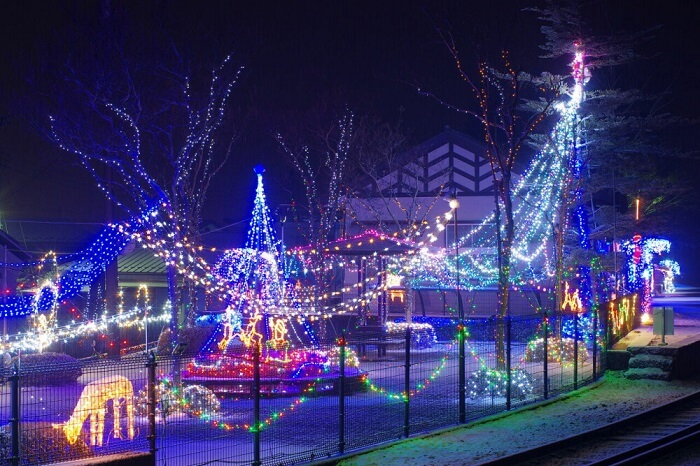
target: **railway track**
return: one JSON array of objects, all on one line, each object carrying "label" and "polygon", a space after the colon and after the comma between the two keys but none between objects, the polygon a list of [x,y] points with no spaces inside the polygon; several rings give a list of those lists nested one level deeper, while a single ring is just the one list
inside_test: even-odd
[{"label": "railway track", "polygon": [[633,465],[652,464],[655,459],[667,457],[669,453],[691,445],[696,445],[700,439],[700,391],[644,412],[583,433],[481,464],[493,466],[531,465],[535,466],[619,465]]}]

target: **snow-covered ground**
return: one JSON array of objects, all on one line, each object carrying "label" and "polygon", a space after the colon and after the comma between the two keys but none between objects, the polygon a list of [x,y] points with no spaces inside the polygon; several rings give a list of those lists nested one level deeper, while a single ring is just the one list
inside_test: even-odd
[{"label": "snow-covered ground", "polygon": [[475,465],[586,431],[673,400],[683,395],[700,390],[700,376],[689,380],[660,381],[648,380],[628,380],[619,372],[608,372],[601,383],[586,387],[554,402],[529,407],[466,426],[462,426],[417,438],[411,438],[341,461],[341,466],[389,466],[393,465],[436,466]]},{"label": "snow-covered ground", "polygon": [[[395,465],[434,466],[475,465],[580,433],[676,399],[686,394],[700,390],[700,375],[692,379],[671,381],[639,380],[627,380],[621,372],[608,371],[601,382],[584,388],[547,404],[539,404],[499,415],[464,426],[401,441],[342,461],[341,466],[390,466]],[[700,335],[700,293],[694,288],[685,293],[678,293],[665,297],[655,297],[653,304],[675,307],[675,336],[666,338],[679,340]],[[664,464],[678,466],[700,464],[700,450],[695,456],[685,460],[680,457]],[[661,338],[651,335],[650,327],[637,330],[650,332],[650,340]],[[564,461],[562,465],[571,466]]]}]

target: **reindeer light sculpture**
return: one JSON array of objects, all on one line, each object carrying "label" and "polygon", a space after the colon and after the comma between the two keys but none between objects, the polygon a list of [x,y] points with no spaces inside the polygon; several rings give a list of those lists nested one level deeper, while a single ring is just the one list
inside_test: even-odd
[{"label": "reindeer light sculpture", "polygon": [[62,424],[53,424],[53,427],[64,432],[69,443],[73,444],[77,441],[86,418],[89,422],[90,428],[89,445],[94,446],[103,446],[104,420],[108,400],[113,400],[114,424],[114,437],[122,439],[121,424],[121,399],[126,406],[127,424],[127,433],[130,440],[134,438],[133,387],[131,381],[122,376],[114,375],[94,381],[85,386],[69,420]]}]

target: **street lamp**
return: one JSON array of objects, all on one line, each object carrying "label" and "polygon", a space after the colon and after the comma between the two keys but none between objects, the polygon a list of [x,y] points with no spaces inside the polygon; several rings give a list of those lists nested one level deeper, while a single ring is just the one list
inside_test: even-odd
[{"label": "street lamp", "polygon": [[458,314],[459,368],[459,419],[460,423],[466,423],[466,381],[465,350],[464,317],[464,310],[462,304],[460,285],[459,246],[457,212],[460,205],[456,195],[456,190],[452,190],[450,197],[449,204],[452,216],[454,231],[455,255],[455,271]]},{"label": "street lamp", "polygon": [[452,191],[449,202],[450,211],[453,222],[455,251],[455,266],[456,288],[458,300],[458,309],[460,324],[464,318],[460,291],[459,246],[457,210],[460,206],[459,201],[456,196],[456,192]]}]

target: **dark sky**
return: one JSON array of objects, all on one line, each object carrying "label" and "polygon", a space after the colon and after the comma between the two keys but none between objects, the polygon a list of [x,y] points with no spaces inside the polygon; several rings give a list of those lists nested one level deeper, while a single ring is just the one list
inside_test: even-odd
[{"label": "dark sky", "polygon": [[[229,113],[238,125],[240,139],[231,160],[212,191],[210,216],[219,223],[241,220],[251,208],[255,179],[252,169],[258,162],[268,166],[267,185],[272,204],[289,202],[288,185],[295,183],[271,136],[275,131],[286,133],[286,123],[312,117],[318,107],[337,112],[346,105],[359,115],[373,114],[392,123],[400,118],[416,144],[438,133],[446,124],[466,131],[465,120],[418,95],[413,83],[429,83],[445,96],[455,89],[443,85],[443,75],[455,76],[450,61],[433,30],[434,21],[457,14],[469,25],[497,21],[487,7],[460,7],[461,2],[255,2],[217,2],[133,1],[119,2],[89,1],[37,2],[12,2],[3,15],[3,74],[0,97],[3,125],[0,129],[0,160],[5,175],[0,193],[0,204],[5,219],[102,220],[103,201],[75,157],[60,151],[38,133],[46,128],[51,106],[65,86],[65,76],[74,72],[78,79],[88,79],[93,60],[115,64],[106,57],[116,41],[123,47],[123,57],[134,69],[157,61],[172,67],[178,58],[190,65],[201,89],[211,66],[230,53],[247,68],[231,99]],[[511,24],[527,2],[515,2],[504,19]],[[226,142],[231,126],[223,130],[220,139]],[[528,25],[530,35],[537,35],[537,24]],[[227,215],[225,205],[234,204]]]},{"label": "dark sky", "polygon": [[[252,169],[258,162],[267,165],[266,184],[271,208],[289,202],[289,188],[297,181],[270,137],[276,129],[285,134],[285,124],[305,118],[317,106],[338,110],[346,103],[359,114],[373,114],[392,122],[401,114],[412,142],[418,144],[448,125],[471,134],[475,130],[465,119],[418,95],[410,83],[421,83],[448,99],[464,98],[447,53],[437,39],[433,26],[443,18],[450,20],[468,52],[471,35],[487,30],[491,48],[506,43],[516,61],[531,69],[567,73],[566,61],[550,62],[536,59],[543,39],[533,15],[520,10],[542,2],[390,1],[296,1],[292,2],[182,1],[12,1],[3,4],[0,91],[0,210],[3,220],[105,221],[105,201],[75,157],[58,150],[37,131],[47,124],[44,111],[60,92],[69,61],[78,75],[96,60],[106,60],[105,36],[123,45],[124,59],[141,70],[155,63],[185,62],[199,76],[229,52],[247,68],[232,96],[229,113],[240,131],[240,139],[228,164],[210,193],[207,215],[220,226],[245,221],[252,207],[255,179]],[[670,91],[664,103],[669,110],[687,117],[698,117],[700,100],[696,85],[700,54],[696,53],[700,7],[684,1],[622,1],[583,1],[585,15],[600,33],[645,29],[659,24],[654,40],[640,48],[642,52],[655,58],[623,78],[638,87]],[[221,139],[225,140],[232,126],[226,126]]]}]

